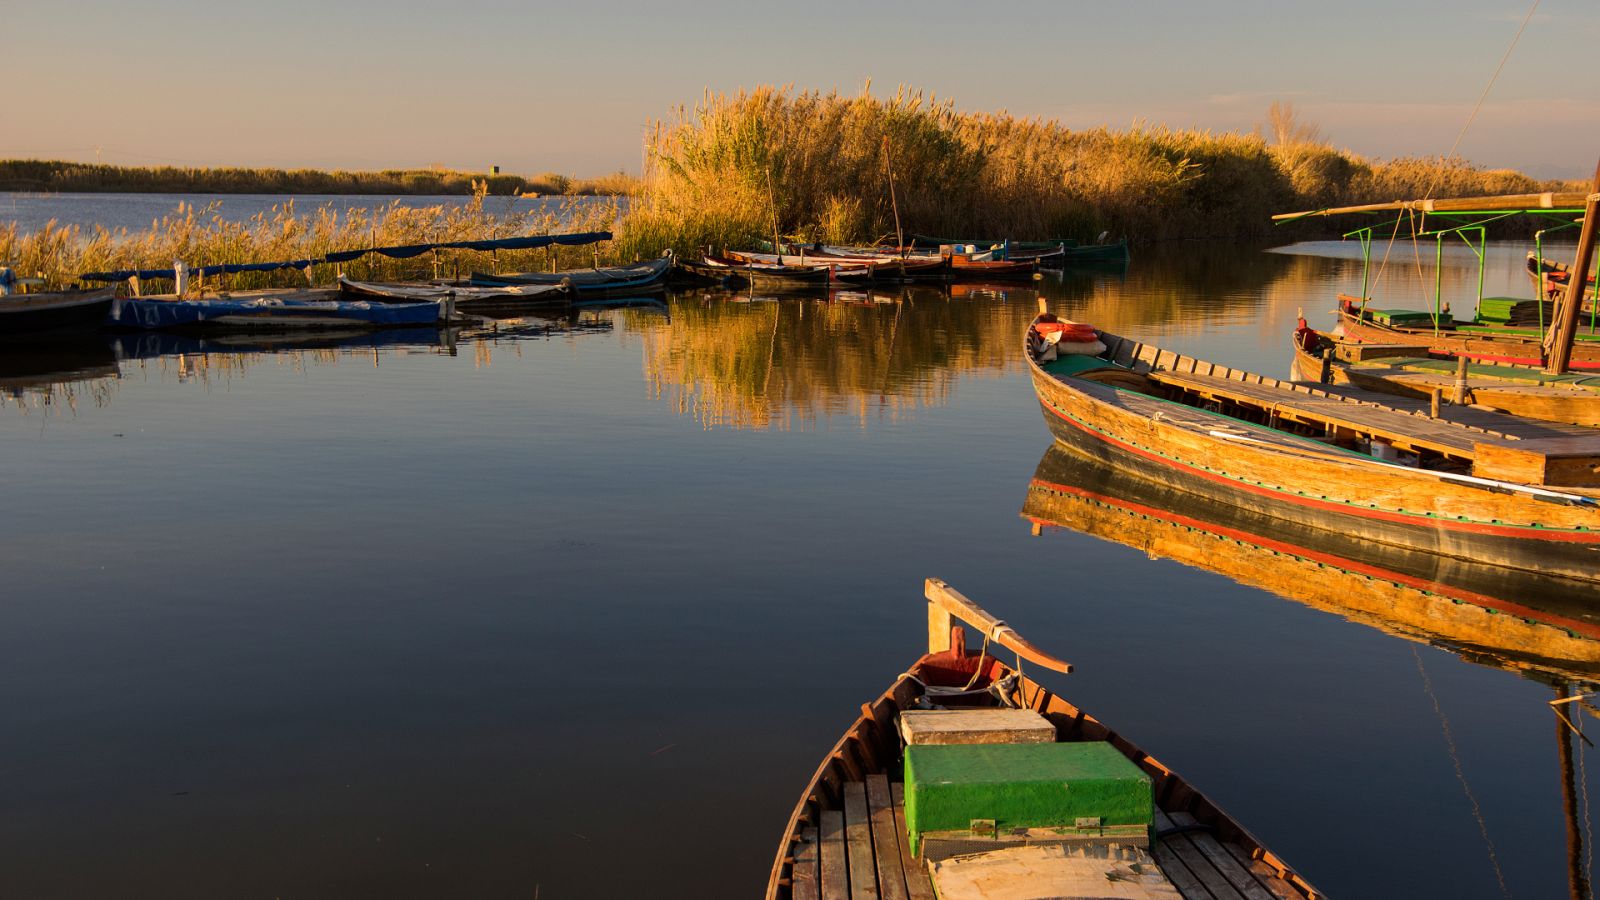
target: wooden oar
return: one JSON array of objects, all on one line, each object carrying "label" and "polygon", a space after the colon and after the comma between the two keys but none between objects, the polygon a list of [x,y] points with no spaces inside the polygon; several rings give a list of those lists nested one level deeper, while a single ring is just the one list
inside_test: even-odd
[{"label": "wooden oar", "polygon": [[1015,652],[1025,659],[1055,671],[1070,674],[1072,665],[1042,651],[1024,638],[1002,620],[995,617],[940,579],[931,577],[926,580],[926,596],[929,602],[929,642],[930,652],[949,648],[951,623],[952,616],[979,628],[989,640]]}]

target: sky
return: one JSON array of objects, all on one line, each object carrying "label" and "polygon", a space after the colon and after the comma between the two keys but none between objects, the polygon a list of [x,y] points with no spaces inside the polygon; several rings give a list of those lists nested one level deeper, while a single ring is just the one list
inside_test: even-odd
[{"label": "sky", "polygon": [[[902,84],[953,102],[959,108],[1055,119],[1069,127],[1152,125],[1250,131],[1274,100],[1290,101],[1336,145],[1364,156],[1444,155],[1455,144],[1532,3],[1457,2],[1041,2],[973,3],[812,0],[782,3],[478,0],[444,2],[165,0],[0,0],[0,158],[59,158],[133,165],[222,165],[364,169],[429,167],[586,175],[639,171],[644,127],[705,95],[771,84],[810,90],[891,94]],[[1518,168],[1541,177],[1589,177],[1600,154],[1599,5],[1590,0],[1542,0],[1457,150],[1477,165]]]}]

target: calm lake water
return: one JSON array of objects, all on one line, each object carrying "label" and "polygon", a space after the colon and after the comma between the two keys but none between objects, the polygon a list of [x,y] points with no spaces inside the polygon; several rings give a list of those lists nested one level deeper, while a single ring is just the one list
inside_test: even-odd
[{"label": "calm lake water", "polygon": [[[857,713],[923,650],[923,578],[939,575],[1078,669],[1044,681],[1177,769],[1332,897],[1565,897],[1568,861],[1551,687],[1600,672],[1600,642],[1571,637],[1555,660],[1494,631],[1468,650],[1450,635],[1458,604],[1437,597],[1437,626],[1380,612],[1346,616],[1337,599],[1364,591],[1338,580],[1322,600],[1290,599],[1128,542],[1052,527],[1036,538],[1021,513],[1051,441],[1015,350],[1041,290],[1061,314],[1218,361],[1283,376],[1297,309],[1326,326],[1336,291],[1360,287],[1349,245],[1302,245],[1280,253],[1211,243],[1139,251],[1128,273],[1083,273],[1026,287],[911,291],[764,302],[720,294],[674,293],[666,306],[599,313],[610,330],[439,340],[431,333],[340,348],[233,348],[158,340],[62,349],[56,382],[13,355],[0,420],[6,458],[0,525],[0,871],[6,897],[749,897],[761,892],[784,821],[815,765]],[[1430,247],[1420,268],[1391,264],[1379,295],[1405,306],[1432,277]],[[1529,293],[1518,246],[1494,247],[1488,293]],[[1445,288],[1468,291],[1473,271],[1450,257]]]}]

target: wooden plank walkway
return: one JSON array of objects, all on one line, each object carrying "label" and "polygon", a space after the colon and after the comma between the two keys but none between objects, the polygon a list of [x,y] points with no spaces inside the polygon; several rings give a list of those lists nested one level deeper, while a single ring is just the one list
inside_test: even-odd
[{"label": "wooden plank walkway", "polygon": [[[823,810],[819,829],[806,828],[795,851],[793,895],[797,900],[877,898],[884,900],[935,900],[934,889],[925,864],[910,855],[904,813],[903,784],[890,782],[880,773],[843,785],[844,810]],[[1209,830],[1183,811],[1156,811],[1156,833],[1172,832],[1154,841],[1152,853],[1175,888],[1188,900],[1304,900],[1262,863],[1249,858],[1238,845],[1220,843]]]}]

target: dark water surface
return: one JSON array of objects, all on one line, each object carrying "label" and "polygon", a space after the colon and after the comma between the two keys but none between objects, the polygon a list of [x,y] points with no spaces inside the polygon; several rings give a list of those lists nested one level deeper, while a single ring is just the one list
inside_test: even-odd
[{"label": "dark water surface", "polygon": [[[668,311],[610,311],[611,331],[331,349],[233,352],[173,343],[126,347],[120,364],[79,348],[74,382],[2,373],[0,498],[0,895],[7,897],[750,897],[761,891],[784,820],[817,762],[857,713],[922,651],[922,579],[937,574],[1079,669],[1043,680],[1181,772],[1333,897],[1564,897],[1568,867],[1550,683],[1583,678],[1600,656],[1515,667],[1493,652],[1456,654],[1424,628],[1368,615],[1358,622],[1125,544],[1053,527],[1035,538],[1020,513],[1050,439],[1015,351],[1038,290],[1014,287],[744,303],[723,295],[673,294]],[[1058,311],[1150,342],[1282,376],[1296,309],[1327,325],[1334,292],[1359,286],[1359,266],[1318,244],[1287,253],[1196,243],[1141,254],[1128,274],[1081,274],[1041,286]],[[1510,246],[1495,248],[1489,293],[1528,293]],[[1433,282],[1429,271],[1390,272],[1395,304],[1418,301],[1403,277]],[[1452,260],[1447,289],[1476,277]]]}]

